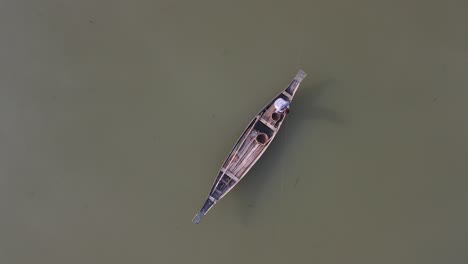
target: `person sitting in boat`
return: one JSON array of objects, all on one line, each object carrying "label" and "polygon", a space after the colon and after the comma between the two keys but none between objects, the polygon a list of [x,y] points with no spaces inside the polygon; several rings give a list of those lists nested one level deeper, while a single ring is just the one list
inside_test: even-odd
[{"label": "person sitting in boat", "polygon": [[281,98],[276,99],[274,103],[275,109],[275,113],[281,114],[284,113],[288,114],[289,112],[289,108],[290,102],[280,97]]}]

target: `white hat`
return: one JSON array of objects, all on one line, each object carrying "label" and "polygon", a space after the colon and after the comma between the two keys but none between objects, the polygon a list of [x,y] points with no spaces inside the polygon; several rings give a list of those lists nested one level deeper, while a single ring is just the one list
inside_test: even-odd
[{"label": "white hat", "polygon": [[282,111],[289,106],[290,102],[280,97],[281,98],[276,99],[274,103],[274,105],[276,109],[277,112],[281,112]]}]

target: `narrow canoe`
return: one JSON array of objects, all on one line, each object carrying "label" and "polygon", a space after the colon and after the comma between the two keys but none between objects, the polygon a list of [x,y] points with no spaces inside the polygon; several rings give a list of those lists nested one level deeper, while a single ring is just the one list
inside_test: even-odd
[{"label": "narrow canoe", "polygon": [[193,223],[199,224],[203,216],[221,199],[244,177],[263,154],[275,137],[289,112],[289,105],[293,98],[300,84],[307,74],[300,69],[296,76],[282,92],[275,97],[254,117],[233,147],[230,153],[222,165],[214,182],[207,198],[203,206],[193,219]]}]

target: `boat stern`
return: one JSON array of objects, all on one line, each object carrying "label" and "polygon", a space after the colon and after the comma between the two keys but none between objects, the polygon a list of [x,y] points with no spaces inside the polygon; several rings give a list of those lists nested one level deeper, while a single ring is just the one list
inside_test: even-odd
[{"label": "boat stern", "polygon": [[299,70],[295,77],[286,89],[287,92],[293,96],[294,96],[300,84],[307,75],[303,70]]}]

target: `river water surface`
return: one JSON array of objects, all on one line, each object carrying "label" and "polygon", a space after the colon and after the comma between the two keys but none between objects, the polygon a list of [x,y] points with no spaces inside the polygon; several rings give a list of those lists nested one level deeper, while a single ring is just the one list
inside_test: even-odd
[{"label": "river water surface", "polygon": [[[0,262],[5,264],[162,263],[324,263],[467,263],[468,259],[468,164],[468,26],[468,2],[464,1],[220,1],[56,1],[5,0],[0,3],[0,203]],[[190,221],[202,205],[221,164],[251,118],[290,82],[300,68],[308,74],[291,105],[291,113],[270,148],[241,183],[209,212],[198,226]]]}]

